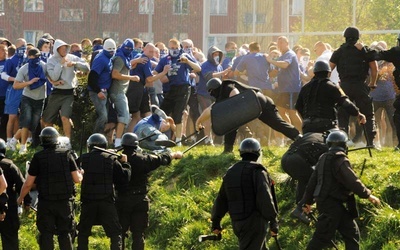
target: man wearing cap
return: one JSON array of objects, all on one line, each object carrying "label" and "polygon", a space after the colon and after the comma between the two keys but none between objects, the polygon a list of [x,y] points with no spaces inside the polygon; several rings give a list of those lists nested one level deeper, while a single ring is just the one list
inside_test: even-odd
[{"label": "man wearing cap", "polygon": [[[365,47],[360,50],[355,46],[360,36],[359,31],[356,27],[349,27],[344,31],[344,35],[346,42],[339,47],[332,55],[330,62],[330,67],[333,69],[337,68],[340,80],[340,86],[348,97],[357,104],[361,111],[366,117],[367,121],[365,124],[365,128],[367,133],[366,137],[368,138],[367,145],[372,146],[376,134],[376,130],[374,112],[372,100],[369,94],[370,89],[376,88],[377,74],[377,63],[374,58],[375,54],[370,51]],[[342,108],[338,109],[339,127],[344,129],[347,134],[349,130],[349,114]],[[369,83],[366,85],[366,81],[369,74]]]},{"label": "man wearing cap", "polygon": [[76,76],[76,71],[87,72],[89,71],[89,64],[83,59],[68,53],[70,45],[61,40],[57,39],[54,44],[53,56],[47,60],[47,72],[53,86],[53,90],[48,100],[48,104],[43,113],[43,121],[46,126],[52,126],[54,123],[59,113],[61,113],[61,118],[65,136],[71,138],[71,124],[69,118],[71,117],[74,98],[74,90],[78,83],[78,80]]},{"label": "man wearing cap", "polygon": [[21,67],[16,76],[13,86],[14,89],[23,89],[21,101],[20,128],[21,126],[21,145],[19,153],[21,154],[26,153],[26,142],[29,135],[29,131],[34,132],[39,123],[43,108],[44,100],[46,96],[46,64],[40,59],[41,53],[37,48],[32,48],[28,53],[28,63]]},{"label": "man wearing cap", "polygon": [[126,127],[130,120],[128,102],[126,95],[126,92],[130,81],[140,82],[140,77],[135,75],[129,75],[129,71],[131,67],[131,54],[134,47],[134,43],[132,39],[126,39],[121,46],[118,48],[116,53],[112,60],[113,65],[112,74],[112,83],[110,89],[110,100],[114,103],[117,114],[117,119],[116,136],[114,146],[119,147],[121,143],[121,138],[124,132]]},{"label": "man wearing cap", "polygon": [[108,91],[111,85],[112,80],[111,76],[112,68],[112,63],[111,59],[115,53],[116,49],[116,44],[114,40],[110,38],[105,41],[104,46],[102,51],[98,53],[93,61],[91,69],[88,78],[88,84],[89,96],[94,106],[96,111],[97,117],[93,132],[96,133],[104,133],[104,127],[107,122],[107,103]]}]

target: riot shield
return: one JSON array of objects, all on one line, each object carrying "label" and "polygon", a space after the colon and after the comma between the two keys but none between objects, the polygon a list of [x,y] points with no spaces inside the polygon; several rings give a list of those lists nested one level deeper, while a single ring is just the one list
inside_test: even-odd
[{"label": "riot shield", "polygon": [[249,89],[239,94],[222,101],[214,104],[211,108],[211,115],[212,129],[215,134],[221,136],[236,129],[241,126],[259,117],[262,111],[261,105],[254,91]]}]

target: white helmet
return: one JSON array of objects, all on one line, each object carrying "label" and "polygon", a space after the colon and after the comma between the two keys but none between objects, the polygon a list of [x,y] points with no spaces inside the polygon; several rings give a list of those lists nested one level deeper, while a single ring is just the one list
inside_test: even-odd
[{"label": "white helmet", "polygon": [[115,41],[112,39],[110,38],[108,39],[104,42],[103,49],[109,52],[115,52],[117,47]]}]

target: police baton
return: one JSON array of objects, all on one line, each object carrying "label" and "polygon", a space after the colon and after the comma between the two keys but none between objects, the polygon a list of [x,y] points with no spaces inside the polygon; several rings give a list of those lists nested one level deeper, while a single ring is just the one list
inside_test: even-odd
[{"label": "police baton", "polygon": [[207,136],[205,136],[199,140],[188,148],[181,153],[184,154],[190,150],[194,147],[201,143],[202,142],[209,137]]},{"label": "police baton", "polygon": [[277,236],[278,235],[274,235],[272,236],[274,239],[278,250],[282,250],[282,248]]},{"label": "police baton", "polygon": [[365,125],[366,124],[362,124],[363,129],[366,140],[369,153],[370,157],[372,157],[372,152],[370,146],[374,147],[372,145],[368,145],[369,141],[368,135],[367,132]]},{"label": "police baton", "polygon": [[121,154],[114,152],[110,150],[108,150],[95,146],[93,146],[93,148],[100,151],[105,152],[118,157],[119,158],[121,158]]},{"label": "police baton", "polygon": [[[317,218],[316,217],[312,211],[310,211],[309,214],[308,214],[315,223],[318,222]],[[331,238],[331,243],[336,250],[339,250],[338,246],[337,246],[333,240]]]},{"label": "police baton", "polygon": [[178,143],[183,142],[187,140],[191,137],[200,133],[204,128],[205,127],[201,127],[198,131],[196,131],[191,134],[187,136],[185,137],[187,138],[181,139],[182,140],[175,142]]},{"label": "police baton", "polygon": [[366,147],[361,147],[352,149],[348,149],[347,152],[349,152],[365,149],[370,149],[375,147],[373,146],[364,146]]},{"label": "police baton", "polygon": [[143,141],[152,137],[153,136],[159,134],[155,132],[147,136],[140,139],[139,138],[139,142]]}]

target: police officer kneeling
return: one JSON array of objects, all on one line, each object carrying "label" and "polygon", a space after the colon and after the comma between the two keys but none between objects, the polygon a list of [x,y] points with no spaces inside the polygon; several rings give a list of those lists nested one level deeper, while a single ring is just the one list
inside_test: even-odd
[{"label": "police officer kneeling", "polygon": [[222,231],[220,221],[228,211],[231,218],[234,233],[239,238],[239,249],[266,249],[265,239],[266,238],[268,223],[273,236],[278,233],[278,221],[277,216],[278,212],[273,183],[266,169],[260,164],[256,162],[260,155],[261,148],[259,142],[252,138],[247,138],[241,142],[239,149],[242,160],[230,167],[225,175],[217,197],[212,210],[212,229],[214,234],[218,234]]},{"label": "police officer kneeling", "polygon": [[94,148],[96,146],[103,149],[107,149],[107,140],[105,136],[99,133],[95,133],[89,137],[87,142],[89,153],[83,154],[80,158],[81,166],[84,171],[84,178],[82,182],[81,193],[81,210],[80,221],[78,225],[78,250],[88,250],[88,239],[91,234],[92,225],[101,224],[106,234],[111,240],[111,250],[120,250],[122,246],[121,225],[120,225],[115,204],[115,194],[114,189],[124,188],[129,182],[131,173],[130,169],[130,165],[127,161],[127,156],[122,154],[120,159],[110,153],[105,152]]},{"label": "police officer kneeling", "polygon": [[311,204],[316,201],[319,214],[316,230],[306,249],[320,249],[329,246],[334,236],[337,229],[344,239],[346,249],[359,249],[359,230],[354,218],[358,217],[354,194],[356,194],[361,198],[367,199],[374,204],[380,204],[380,200],[371,194],[371,190],[365,187],[352,170],[349,160],[346,155],[347,149],[346,143],[348,139],[347,135],[344,131],[339,130],[331,132],[327,138],[327,143],[329,147],[329,151],[321,156],[311,177],[306,190],[303,200],[305,204],[303,210],[308,214],[311,210]]},{"label": "police officer kneeling", "polygon": [[148,174],[152,171],[163,165],[169,165],[173,159],[178,159],[182,158],[182,152],[165,152],[157,155],[142,153],[139,152],[138,147],[139,144],[137,135],[133,133],[125,133],[122,137],[121,144],[124,150],[123,153],[127,155],[129,163],[133,166],[132,171],[132,177],[127,187],[118,190],[118,196],[116,204],[120,221],[122,228],[123,235],[127,234],[128,228],[132,233],[132,249],[139,250],[144,248],[144,232],[148,225],[149,198],[147,197],[148,189]]},{"label": "police officer kneeling", "polygon": [[39,240],[40,249],[54,249],[53,236],[58,235],[59,248],[63,250],[66,249],[73,249],[71,235],[73,224],[73,210],[74,188],[74,182],[78,183],[82,180],[82,176],[71,153],[67,150],[57,148],[59,133],[54,127],[45,127],[39,136],[43,150],[34,154],[28,172],[28,176],[21,190],[20,196],[17,201],[19,205],[35,183],[38,191],[37,220],[36,224],[40,233]]}]

